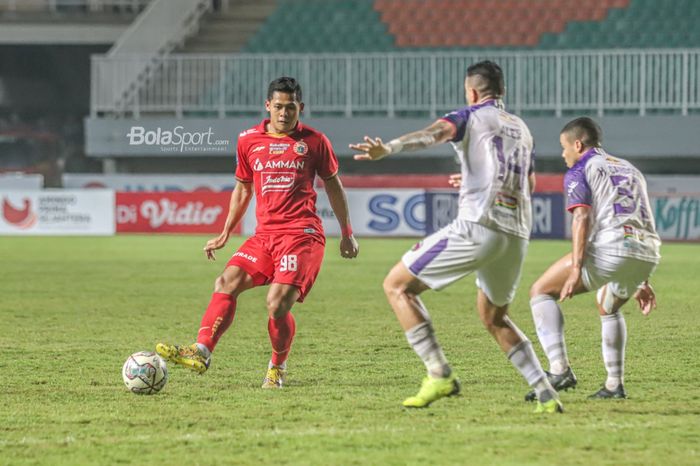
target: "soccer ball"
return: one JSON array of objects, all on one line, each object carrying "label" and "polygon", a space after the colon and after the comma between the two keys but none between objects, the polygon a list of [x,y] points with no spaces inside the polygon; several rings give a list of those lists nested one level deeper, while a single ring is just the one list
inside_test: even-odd
[{"label": "soccer ball", "polygon": [[122,369],[122,374],[123,380],[127,388],[132,392],[138,394],[152,394],[157,393],[166,385],[168,378],[166,363],[160,356],[153,352],[142,351],[132,354],[125,362]]}]

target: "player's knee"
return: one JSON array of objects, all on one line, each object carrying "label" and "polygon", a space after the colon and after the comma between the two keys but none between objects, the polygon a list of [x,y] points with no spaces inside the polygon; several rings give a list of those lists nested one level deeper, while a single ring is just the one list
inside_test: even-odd
[{"label": "player's knee", "polygon": [[493,313],[481,313],[480,316],[481,321],[485,328],[490,332],[498,327],[498,320],[497,316]]},{"label": "player's knee", "polygon": [[544,283],[543,283],[538,280],[530,287],[529,294],[530,299],[534,298],[541,295],[550,295],[552,294],[551,290],[548,290]]},{"label": "player's knee", "polygon": [[385,279],[383,283],[383,288],[384,292],[389,299],[393,299],[397,298],[406,292],[406,286],[397,280],[390,273]]},{"label": "player's knee", "polygon": [[222,293],[226,292],[227,284],[226,280],[223,275],[219,276],[215,279],[214,287],[214,291],[218,293]]},{"label": "player's knee", "polygon": [[228,276],[225,274],[221,274],[215,281],[214,288],[216,293],[222,293],[233,294],[238,292],[240,288],[244,281],[242,277],[236,276]]},{"label": "player's knee", "polygon": [[291,304],[288,299],[283,296],[273,295],[275,296],[268,296],[266,302],[269,316],[275,319],[282,317],[291,309]]},{"label": "player's knee", "polygon": [[596,293],[596,300],[600,315],[609,315],[617,313],[623,303],[624,305],[624,300],[619,299],[613,294],[608,286],[606,285],[598,289]]}]

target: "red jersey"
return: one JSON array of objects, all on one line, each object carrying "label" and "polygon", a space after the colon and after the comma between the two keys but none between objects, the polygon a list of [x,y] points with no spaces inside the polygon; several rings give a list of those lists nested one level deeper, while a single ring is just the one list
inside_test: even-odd
[{"label": "red jersey", "polygon": [[296,129],[290,135],[276,135],[266,133],[266,126],[270,121],[266,119],[256,126],[241,133],[238,137],[236,179],[242,182],[253,183],[256,197],[256,213],[257,223],[256,234],[283,233],[307,233],[323,235],[322,223],[316,212],[316,193],[314,189],[314,181],[317,174],[324,180],[336,176],[338,169],[338,162],[330,142],[324,134],[298,122]]}]

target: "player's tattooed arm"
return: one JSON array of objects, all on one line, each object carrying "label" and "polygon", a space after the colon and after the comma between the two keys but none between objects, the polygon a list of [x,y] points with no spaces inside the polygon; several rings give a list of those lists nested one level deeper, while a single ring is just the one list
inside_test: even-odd
[{"label": "player's tattooed arm", "polygon": [[350,144],[349,148],[362,152],[354,156],[356,160],[378,160],[391,154],[421,150],[437,144],[441,144],[454,138],[456,130],[454,125],[444,120],[438,120],[422,130],[409,133],[384,143],[381,138],[372,138],[366,135],[363,143],[355,144]]},{"label": "player's tattooed arm", "polygon": [[589,230],[590,214],[591,208],[588,206],[578,206],[573,211],[573,217],[571,230],[572,232],[572,261],[570,273],[560,293],[560,301],[573,297],[578,287],[581,287],[581,272]]}]

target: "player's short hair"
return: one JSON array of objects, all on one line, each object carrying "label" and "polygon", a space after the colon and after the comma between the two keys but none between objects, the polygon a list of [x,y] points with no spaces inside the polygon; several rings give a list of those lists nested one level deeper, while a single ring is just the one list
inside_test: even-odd
[{"label": "player's short hair", "polygon": [[503,72],[499,65],[489,60],[485,60],[468,66],[467,73],[467,78],[477,77],[473,82],[473,88],[483,95],[489,95],[495,98],[501,98],[505,93],[505,88]]},{"label": "player's short hair", "polygon": [[295,78],[289,77],[279,77],[271,82],[268,88],[267,99],[271,100],[273,96],[274,92],[281,92],[293,95],[298,103],[302,101],[302,90],[300,85]]},{"label": "player's short hair", "polygon": [[602,130],[598,124],[592,119],[588,117],[579,117],[567,123],[561,130],[561,134],[566,134],[572,136],[576,140],[580,140],[585,147],[600,147],[602,142]]}]

